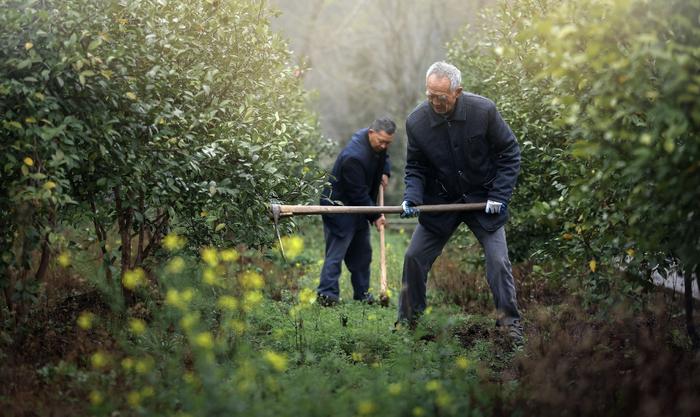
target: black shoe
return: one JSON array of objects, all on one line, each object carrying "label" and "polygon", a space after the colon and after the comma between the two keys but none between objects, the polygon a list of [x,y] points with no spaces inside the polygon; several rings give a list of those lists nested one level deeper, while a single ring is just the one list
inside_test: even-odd
[{"label": "black shoe", "polygon": [[317,301],[320,306],[327,307],[332,307],[338,304],[339,300],[336,298],[328,296],[322,294],[318,294],[317,297]]},{"label": "black shoe", "polygon": [[376,301],[371,293],[366,293],[363,297],[358,300],[369,305],[371,305]]},{"label": "black shoe", "polygon": [[523,347],[524,343],[523,327],[520,320],[516,319],[507,325],[506,326],[507,333],[510,340],[513,345],[517,347]]}]

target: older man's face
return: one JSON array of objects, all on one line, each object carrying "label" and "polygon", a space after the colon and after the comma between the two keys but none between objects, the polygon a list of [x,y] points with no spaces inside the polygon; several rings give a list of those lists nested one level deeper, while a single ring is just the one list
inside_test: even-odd
[{"label": "older man's face", "polygon": [[454,91],[450,91],[450,80],[446,77],[439,77],[434,74],[428,77],[426,85],[426,96],[433,110],[437,113],[442,115],[449,114],[454,108],[457,98],[462,91],[462,87],[457,87]]}]

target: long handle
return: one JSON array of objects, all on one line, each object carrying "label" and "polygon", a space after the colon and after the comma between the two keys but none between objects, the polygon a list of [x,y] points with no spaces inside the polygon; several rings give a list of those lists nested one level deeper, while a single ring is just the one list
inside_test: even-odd
[{"label": "long handle", "polygon": [[[274,218],[298,215],[338,214],[399,214],[403,212],[402,206],[335,206],[313,205],[289,205],[271,204],[271,210]],[[422,212],[438,212],[461,211],[476,211],[485,209],[487,203],[463,203],[457,204],[423,205],[417,207]]]},{"label": "long handle", "polygon": [[[383,224],[379,227],[380,247],[380,294],[385,297],[387,290],[387,275],[386,260],[385,237],[385,229]],[[378,200],[379,206],[384,206],[384,196],[383,187],[380,183],[379,190]]]}]

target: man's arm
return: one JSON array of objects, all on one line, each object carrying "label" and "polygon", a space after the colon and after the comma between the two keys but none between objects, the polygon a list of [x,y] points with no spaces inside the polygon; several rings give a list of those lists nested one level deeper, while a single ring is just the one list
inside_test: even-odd
[{"label": "man's arm", "polygon": [[488,199],[490,200],[507,204],[510,199],[517,180],[520,168],[520,149],[516,139],[513,133],[494,106],[489,109],[488,115],[489,119],[487,134],[487,138],[491,146],[491,150],[494,154],[494,160],[496,167],[496,176],[492,188],[489,192]]},{"label": "man's arm", "polygon": [[411,130],[407,124],[406,128],[407,134],[407,157],[405,169],[405,184],[404,201],[409,201],[415,205],[419,205],[423,204],[423,197],[425,182],[429,168],[429,164],[418,144]]},{"label": "man's arm", "polygon": [[[349,205],[358,206],[374,206],[376,205],[370,196],[365,174],[362,164],[357,159],[349,158],[344,161],[342,167],[341,180],[343,183],[343,187],[348,200]],[[367,214],[367,219],[371,222],[375,221],[381,216],[378,214]]]}]

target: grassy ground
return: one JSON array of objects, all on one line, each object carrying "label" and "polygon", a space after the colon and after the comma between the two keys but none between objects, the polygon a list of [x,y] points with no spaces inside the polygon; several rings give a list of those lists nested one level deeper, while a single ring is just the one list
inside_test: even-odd
[{"label": "grassy ground", "polygon": [[[284,262],[277,253],[239,250],[237,260],[224,261],[224,252],[200,262],[195,254],[172,252],[170,262],[143,278],[151,284],[139,286],[140,302],[128,308],[120,306],[118,294],[105,287],[99,274],[89,275],[89,256],[68,270],[54,269],[39,307],[29,321],[13,330],[6,322],[2,332],[0,407],[3,416],[61,415],[164,415],[197,416],[231,415],[404,416],[445,415],[663,415],[692,415],[700,409],[697,398],[699,359],[689,348],[681,325],[680,300],[666,292],[644,297],[645,302],[632,306],[621,302],[615,308],[586,308],[557,280],[546,279],[529,263],[514,265],[527,338],[524,349],[513,350],[496,328],[491,298],[483,276],[481,249],[469,237],[457,236],[434,266],[429,283],[430,308],[415,331],[394,328],[403,254],[412,230],[390,229],[387,234],[388,276],[392,296],[389,308],[354,302],[347,272],[341,277],[341,305],[326,309],[313,302],[324,251],[319,222],[310,220],[302,225],[304,248],[292,261]],[[372,293],[379,295],[378,234],[373,231]]]}]

